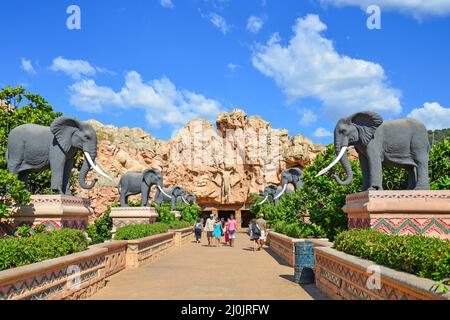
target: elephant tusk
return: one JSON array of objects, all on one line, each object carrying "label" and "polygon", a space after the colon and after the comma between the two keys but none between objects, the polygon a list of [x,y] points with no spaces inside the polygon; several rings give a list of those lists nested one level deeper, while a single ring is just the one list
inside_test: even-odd
[{"label": "elephant tusk", "polygon": [[259,203],[258,204],[258,205],[262,205],[263,204],[267,201],[268,197],[268,195],[266,195],[264,199]]},{"label": "elephant tusk", "polygon": [[340,152],[339,154],[331,164],[326,168],[320,171],[316,176],[317,177],[318,177],[326,173],[334,167],[341,159],[344,155],[348,148],[349,147],[343,147]]},{"label": "elephant tusk", "polygon": [[273,199],[276,200],[282,196],[285,192],[287,187],[287,185],[286,183],[283,187],[282,191]]},{"label": "elephant tusk", "polygon": [[112,181],[113,179],[110,177],[105,173],[103,171],[92,159],[89,153],[85,152],[84,153],[84,154],[87,160],[93,169],[99,174],[108,179]]},{"label": "elephant tusk", "polygon": [[185,203],[185,204],[190,205],[184,197],[184,196],[181,197],[182,199]]},{"label": "elephant tusk", "polygon": [[167,197],[170,199],[172,199],[172,196],[168,195],[158,184],[157,186],[160,191],[161,192]]}]

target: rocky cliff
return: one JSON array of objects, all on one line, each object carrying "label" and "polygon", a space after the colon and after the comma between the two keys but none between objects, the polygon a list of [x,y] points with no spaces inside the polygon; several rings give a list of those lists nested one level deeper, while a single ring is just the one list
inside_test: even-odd
[{"label": "rocky cliff", "polygon": [[223,113],[219,115],[215,126],[203,119],[197,119],[190,122],[168,141],[160,141],[142,129],[125,127],[121,128],[102,124],[94,120],[89,121],[97,131],[99,151],[97,161],[115,181],[109,181],[98,176],[94,173],[90,173],[90,180],[95,176],[99,181],[96,187],[90,191],[79,189],[77,195],[90,197],[96,216],[101,215],[108,204],[119,201],[117,186],[121,175],[129,171],[142,171],[149,167],[161,170],[164,175],[165,187],[177,185],[184,187],[188,193],[196,194],[199,204],[222,205],[243,204],[247,202],[249,193],[260,193],[266,184],[280,184],[280,174],[285,168],[297,166],[304,167],[313,161],[317,155],[324,150],[325,146],[315,144],[307,138],[300,135],[289,137],[288,131],[273,129],[269,123],[256,116],[247,116],[244,111],[237,109],[229,113]]}]

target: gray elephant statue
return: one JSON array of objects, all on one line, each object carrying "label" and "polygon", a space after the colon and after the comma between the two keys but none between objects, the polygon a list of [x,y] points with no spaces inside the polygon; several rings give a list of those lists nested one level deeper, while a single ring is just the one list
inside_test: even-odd
[{"label": "gray elephant statue", "polygon": [[189,195],[186,195],[184,199],[186,200],[187,204],[192,205],[196,204],[197,202],[196,196],[192,194],[187,194]]},{"label": "gray elephant statue", "polygon": [[[265,203],[268,199],[272,199],[274,201],[275,205],[278,205],[280,198],[283,194],[282,193],[283,187],[281,186],[270,185],[266,187],[265,186],[264,192],[263,194],[264,198],[263,202],[261,204]],[[283,193],[293,194],[295,192],[293,191],[288,189]]]},{"label": "gray elephant statue", "polygon": [[19,179],[23,181],[28,191],[28,175],[32,172],[40,172],[46,169],[50,168],[51,172],[51,189],[62,194],[71,195],[70,190],[70,180],[76,154],[79,150],[83,150],[85,158],[78,179],[80,186],[85,189],[92,189],[95,185],[98,179],[94,179],[91,184],[87,184],[86,179],[89,170],[92,168],[98,173],[106,178],[111,179],[95,162],[97,154],[97,138],[95,130],[90,124],[72,119],[68,117],[59,117],[53,121],[50,127],[47,127],[35,124],[26,124],[16,127],[9,133],[6,157],[9,171],[14,174],[17,174]]},{"label": "gray elephant statue", "polygon": [[167,189],[158,190],[156,195],[155,196],[155,200],[156,204],[160,205],[164,202],[171,202],[171,210],[174,211],[177,203],[183,202],[189,205],[189,204],[185,198],[186,192],[185,194],[185,190],[181,187],[176,186],[178,187],[167,188]]},{"label": "gray elephant statue", "polygon": [[163,176],[161,172],[157,170],[153,169],[147,169],[143,173],[135,172],[129,172],[123,175],[120,180],[119,184],[120,204],[121,207],[128,207],[128,200],[129,196],[141,194],[142,198],[142,207],[147,207],[149,203],[148,199],[149,199],[150,190],[153,186],[157,186],[157,192],[154,198],[157,198],[160,193],[164,193],[163,186]]},{"label": "gray elephant statue", "polygon": [[334,133],[334,146],[337,157],[328,167],[319,172],[318,176],[325,174],[340,161],[346,172],[347,177],[344,182],[335,174],[335,179],[342,185],[347,185],[352,182],[353,174],[346,152],[349,146],[354,146],[358,154],[363,180],[363,190],[383,190],[382,167],[397,167],[406,168],[408,175],[408,190],[429,190],[429,176],[428,167],[430,146],[426,126],[419,121],[409,118],[400,119],[384,122],[382,117],[374,112],[360,112],[338,121]]},{"label": "gray elephant statue", "polygon": [[281,184],[279,187],[272,185],[265,188],[264,193],[264,198],[260,205],[264,204],[267,200],[271,197],[277,206],[280,198],[286,193],[294,194],[292,190],[288,190],[287,187],[290,183],[294,186],[294,190],[298,190],[303,188],[303,183],[302,179],[303,175],[303,171],[298,168],[290,168],[283,171],[281,178]]}]

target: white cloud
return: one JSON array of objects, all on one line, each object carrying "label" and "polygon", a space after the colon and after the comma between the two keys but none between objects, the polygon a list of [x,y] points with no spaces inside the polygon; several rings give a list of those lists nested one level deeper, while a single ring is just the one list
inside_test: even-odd
[{"label": "white cloud", "polygon": [[391,10],[409,14],[418,19],[420,19],[426,16],[446,16],[450,14],[450,1],[446,0],[318,0],[323,4],[329,4],[337,6],[358,6],[364,11],[371,5],[377,5],[386,10]]},{"label": "white cloud", "polygon": [[71,77],[76,80],[80,79],[83,76],[95,76],[97,72],[107,72],[107,69],[92,66],[90,63],[84,60],[74,60],[66,59],[60,56],[54,59],[52,64],[50,70],[57,72],[60,71]]},{"label": "white cloud", "polygon": [[324,128],[319,127],[321,128],[316,129],[315,133],[314,131],[314,136],[318,138],[332,137],[334,135],[331,132]]},{"label": "white cloud", "polygon": [[21,61],[21,68],[26,72],[29,74],[33,75],[37,73],[36,72],[31,61],[32,60],[25,59],[27,58],[22,58]]},{"label": "white cloud", "polygon": [[408,117],[416,119],[423,122],[428,130],[432,130],[445,129],[450,128],[450,108],[446,108],[442,106],[436,102],[431,103],[425,103],[422,108],[418,108],[414,109],[409,113]]},{"label": "white cloud", "polygon": [[211,23],[215,26],[225,35],[227,34],[231,27],[230,26],[227,22],[225,18],[215,13],[210,13],[208,16],[209,19]]},{"label": "white cloud", "polygon": [[166,8],[174,8],[174,6],[172,0],[160,0],[161,7],[162,6]]},{"label": "white cloud", "polygon": [[240,66],[233,63],[229,63],[227,66],[229,70],[234,71]]},{"label": "white cloud", "polygon": [[318,119],[318,117],[312,110],[308,109],[299,110],[299,112],[301,117],[299,123],[304,126],[308,126],[317,121]]},{"label": "white cloud", "polygon": [[215,100],[209,99],[200,94],[185,90],[178,90],[172,82],[167,78],[158,79],[145,83],[142,79],[141,75],[135,71],[131,71],[126,76],[125,81],[125,85],[117,92],[110,88],[97,85],[94,80],[81,80],[72,85],[69,89],[71,94],[70,101],[71,104],[81,110],[89,112],[101,112],[104,107],[118,107],[124,109],[140,109],[144,110],[146,119],[149,125],[154,128],[158,128],[165,124],[168,124],[175,128],[183,125],[187,122],[197,117],[201,117],[213,121],[222,110],[221,104]]},{"label": "white cloud", "polygon": [[262,28],[264,24],[263,18],[262,20],[261,18],[254,16],[250,16],[247,23],[247,30],[252,33],[258,33]]},{"label": "white cloud", "polygon": [[274,34],[266,45],[257,45],[254,50],[252,59],[254,67],[265,75],[274,79],[279,87],[281,87],[290,102],[303,98],[314,98],[322,101],[324,114],[333,120],[361,110],[370,110],[388,114],[398,114],[402,110],[399,99],[400,92],[388,86],[383,68],[379,64],[342,55],[336,51],[331,40],[325,38],[321,35],[327,28],[317,15],[307,15],[306,17],[298,19],[293,28],[294,34],[287,46],[282,46],[279,34]]}]

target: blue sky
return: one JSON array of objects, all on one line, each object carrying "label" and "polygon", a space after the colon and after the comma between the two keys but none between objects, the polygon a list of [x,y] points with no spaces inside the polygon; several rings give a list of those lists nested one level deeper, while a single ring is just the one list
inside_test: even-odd
[{"label": "blue sky", "polygon": [[[332,141],[330,134],[338,118],[362,110],[378,111],[387,119],[408,116],[420,119],[431,129],[450,127],[450,40],[450,0],[397,1],[316,0],[97,0],[3,2],[1,25],[3,48],[0,54],[0,87],[22,85],[32,92],[42,94],[57,110],[84,120],[94,118],[104,123],[119,126],[142,127],[160,139],[168,139],[175,130],[194,117],[202,117],[213,121],[219,112],[241,107],[250,115],[258,115],[272,123],[274,128],[287,128],[292,136],[298,133],[308,136],[316,142],[328,143]],[[368,30],[366,7],[375,3],[381,7],[381,30]],[[81,30],[69,30],[66,25],[68,5],[77,4],[81,10]]]}]

